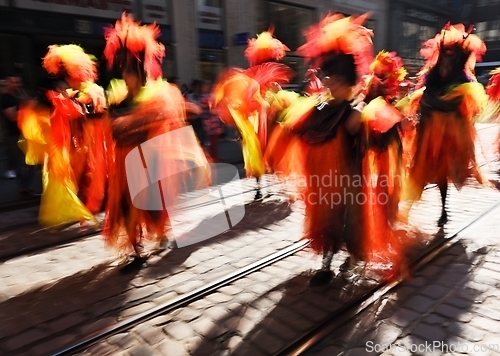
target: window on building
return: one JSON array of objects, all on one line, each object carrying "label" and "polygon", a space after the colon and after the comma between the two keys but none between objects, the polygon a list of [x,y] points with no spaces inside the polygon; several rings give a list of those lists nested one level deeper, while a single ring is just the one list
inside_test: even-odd
[{"label": "window on building", "polygon": [[465,18],[469,16],[472,8],[472,4],[467,4],[463,6],[462,13],[462,18]]},{"label": "window on building", "polygon": [[213,7],[221,8],[222,6],[222,0],[202,0],[200,1],[202,5],[202,6]]},{"label": "window on building", "polygon": [[258,21],[258,32],[267,30],[270,26],[274,26],[274,36],[287,46],[292,51],[281,61],[289,66],[295,71],[296,75],[292,82],[298,83],[303,80],[307,67],[302,57],[298,57],[293,54],[301,45],[305,43],[305,38],[303,34],[304,29],[310,26],[316,22],[314,9],[284,4],[271,1],[264,0],[259,3],[261,11],[267,14],[264,21]]},{"label": "window on building", "polygon": [[200,79],[213,82],[226,65],[225,35],[222,24],[224,15],[223,0],[197,0],[198,19],[197,17],[199,55],[198,62],[198,66],[200,73]]},{"label": "window on building", "polygon": [[275,27],[274,36],[289,47],[291,51],[294,51],[306,41],[303,35],[303,30],[314,23],[314,11],[311,9],[286,5],[279,3],[269,2],[269,25],[273,25]]},{"label": "window on building", "polygon": [[172,45],[165,44],[166,50],[166,59],[165,57],[162,63],[163,78],[174,76],[176,75],[175,58],[175,49]]},{"label": "window on building", "polygon": [[421,58],[420,54],[420,50],[422,46],[422,43],[435,36],[437,30],[433,27],[410,22],[403,22],[403,37],[401,49],[401,56],[404,58],[417,59]]},{"label": "window on building", "polygon": [[500,20],[495,20],[493,21],[488,21],[487,24],[485,32],[484,30],[484,35],[483,37],[485,41],[495,41],[500,39]]}]

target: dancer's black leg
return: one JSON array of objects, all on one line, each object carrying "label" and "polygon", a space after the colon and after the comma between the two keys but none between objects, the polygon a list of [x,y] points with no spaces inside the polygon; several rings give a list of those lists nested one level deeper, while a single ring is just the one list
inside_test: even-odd
[{"label": "dancer's black leg", "polygon": [[439,220],[438,221],[438,226],[441,227],[443,226],[447,223],[448,219],[446,209],[446,202],[448,186],[447,182],[443,182],[439,184],[439,188],[441,197],[442,208],[441,212],[441,216]]},{"label": "dancer's black leg", "polygon": [[322,265],[321,269],[317,271],[310,281],[310,286],[317,286],[324,285],[330,282],[333,277],[333,273],[331,270],[331,264],[333,257],[334,253],[330,250],[324,252],[323,256]]},{"label": "dancer's black leg", "polygon": [[257,185],[255,198],[253,199],[257,200],[262,199],[262,195],[260,181],[260,177],[256,177]]}]

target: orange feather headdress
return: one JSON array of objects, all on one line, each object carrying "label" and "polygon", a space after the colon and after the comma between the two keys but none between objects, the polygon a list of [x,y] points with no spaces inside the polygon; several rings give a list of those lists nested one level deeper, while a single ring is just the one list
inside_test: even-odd
[{"label": "orange feather headdress", "polygon": [[43,59],[42,64],[44,68],[50,75],[60,77],[69,77],[81,82],[94,81],[97,79],[97,70],[95,61],[95,57],[84,52],[82,47],[72,44],[70,45],[52,45],[48,47],[48,52]]},{"label": "orange feather headdress", "polygon": [[377,55],[374,60],[370,65],[369,68],[372,74],[376,75],[381,78],[385,78],[390,81],[398,84],[402,82],[406,76],[407,72],[403,65],[401,57],[397,56],[396,52],[380,51]]},{"label": "orange feather headdress", "polygon": [[306,43],[297,49],[297,53],[310,61],[312,66],[317,68],[321,66],[325,56],[337,53],[338,54],[352,55],[355,60],[357,76],[360,78],[368,73],[370,64],[373,58],[373,44],[372,40],[373,32],[362,25],[370,14],[366,14],[356,17],[353,16],[347,17],[341,14],[329,14],[317,25],[313,25],[305,31]]},{"label": "orange feather headdress", "polygon": [[473,27],[471,26],[466,32],[464,24],[458,24],[452,25],[449,21],[440,32],[435,37],[424,42],[420,53],[426,61],[424,66],[418,75],[421,76],[427,73],[430,69],[436,65],[439,59],[440,55],[448,53],[455,49],[461,50],[467,57],[464,70],[470,77],[474,78],[474,68],[477,61],[481,61],[482,57],[486,51],[486,46],[482,39],[472,33]]},{"label": "orange feather headdress", "polygon": [[382,85],[387,96],[391,97],[395,97],[398,93],[400,85],[402,84],[407,74],[407,72],[403,65],[401,57],[397,56],[395,52],[380,51],[375,58],[373,62],[369,65],[370,75],[366,77],[365,90],[369,92],[369,87],[374,81],[378,81],[379,85]]},{"label": "orange feather headdress", "polygon": [[273,37],[274,28],[271,27],[268,31],[264,31],[256,37],[248,40],[248,45],[245,51],[245,56],[249,62],[250,66],[258,65],[272,60],[277,61],[281,60],[282,58],[286,56],[286,52],[291,50],[287,46],[277,39]]},{"label": "orange feather headdress", "polygon": [[116,64],[123,69],[129,67],[133,66],[132,62],[142,68],[149,79],[156,79],[162,76],[161,63],[165,54],[165,49],[164,45],[156,40],[160,35],[160,29],[156,24],[144,25],[140,26],[140,22],[135,22],[132,16],[123,13],[121,19],[118,19],[114,27],[105,29],[105,33],[106,45],[104,51],[104,55],[110,69]]}]

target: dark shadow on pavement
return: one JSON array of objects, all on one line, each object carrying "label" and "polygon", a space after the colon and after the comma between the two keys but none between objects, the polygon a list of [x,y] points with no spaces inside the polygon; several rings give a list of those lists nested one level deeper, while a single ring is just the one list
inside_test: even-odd
[{"label": "dark shadow on pavement", "polygon": [[[490,179],[489,181],[493,188],[499,190],[500,190],[500,181],[496,180],[492,180]],[[498,174],[500,174],[500,171],[498,171]]]},{"label": "dark shadow on pavement", "polygon": [[[0,230],[0,261],[43,250],[55,246],[61,245],[68,242],[93,235],[99,231],[100,226],[91,226],[81,227],[79,223],[69,224],[63,228],[57,230],[42,227],[38,222],[32,222],[30,223],[18,223],[14,229],[9,229],[8,225],[5,229]],[[102,221],[104,213],[97,214],[98,221]],[[30,214],[34,215],[35,211],[31,208]],[[36,214],[38,214],[38,209],[36,209]]]},{"label": "dark shadow on pavement", "polygon": [[[476,258],[469,258],[462,243],[458,243],[418,272],[413,280],[403,282],[390,294],[380,299],[367,310],[346,324],[331,336],[319,343],[307,353],[310,355],[325,354],[327,349],[330,354],[354,355],[358,354],[377,355],[392,345],[394,351],[407,350],[402,354],[423,355],[440,355],[446,353],[446,349],[438,350],[437,347],[459,341],[458,336],[463,339],[467,329],[466,323],[470,320],[470,310],[480,292],[469,286],[471,279],[468,272],[478,262]],[[429,345],[435,345],[435,349],[429,350]]]},{"label": "dark shadow on pavement", "polygon": [[[313,271],[307,271],[259,294],[245,305],[231,308],[231,303],[222,306],[232,311],[222,319],[213,321],[217,326],[206,340],[196,350],[190,350],[191,355],[205,355],[209,349],[212,354],[219,354],[229,349],[231,355],[245,355],[276,354],[323,322],[373,290],[379,284],[373,279],[358,278],[348,281],[338,273],[329,285],[321,287],[310,287],[309,282]],[[466,316],[477,293],[466,286],[469,281],[467,273],[475,261],[466,256],[464,246],[457,244],[425,268],[417,272],[413,278],[402,283],[389,300],[382,299],[364,313],[369,316],[356,318],[347,325],[342,327],[332,336],[336,344],[332,346],[332,339],[319,344],[314,350],[324,352],[327,347],[333,356],[348,348],[357,349],[353,355],[362,351],[366,353],[366,342],[370,340],[376,342],[386,335],[387,323],[393,328],[410,324],[419,319],[427,318],[428,325],[435,325],[444,320],[443,314],[449,313],[452,320],[446,327],[450,333],[456,332],[460,329],[452,319],[461,320]],[[449,294],[449,298],[442,301],[451,304],[446,308],[432,308],[428,302],[436,303],[440,298],[439,293]],[[250,322],[246,314],[249,309],[253,310],[255,315],[261,315],[256,322]],[[239,341],[236,347],[229,346],[234,342],[234,336]],[[431,338],[439,338],[440,334],[436,332]],[[416,343],[420,340],[413,337],[412,342]],[[428,295],[437,294],[433,299]],[[402,333],[395,333],[396,338]],[[257,289],[265,289],[265,285]]]},{"label": "dark shadow on pavement", "polygon": [[[132,308],[162,294],[161,289],[153,285],[155,281],[137,277],[139,269],[133,270],[123,273],[121,266],[113,267],[107,262],[91,269],[59,280],[51,285],[32,290],[12,298],[0,302],[0,318],[3,322],[0,326],[0,350],[9,354],[29,354],[29,350],[36,346],[39,354],[50,354],[78,341],[89,335],[115,323],[122,311]],[[175,268],[173,260],[165,268]]]},{"label": "dark shadow on pavement", "polygon": [[[245,205],[245,216],[237,225],[221,234],[194,244],[179,248],[175,248],[169,251],[159,260],[154,264],[154,268],[146,269],[143,272],[145,276],[153,278],[166,277],[169,275],[169,266],[174,260],[176,265],[180,265],[195,251],[204,246],[209,246],[215,244],[223,244],[227,240],[243,234],[248,231],[253,231],[261,228],[265,229],[279,221],[283,220],[292,213],[289,203],[285,201],[275,200],[271,200],[266,202],[256,202]],[[221,217],[225,219],[224,213],[216,214],[216,218],[210,218],[205,224],[209,225],[212,219],[216,221]],[[206,227],[202,222],[197,226]]]},{"label": "dark shadow on pavement", "polygon": [[[213,321],[218,326],[207,335],[207,339],[195,349],[189,350],[191,355],[214,355],[223,354],[223,350],[229,349],[229,355],[264,355],[275,354],[294,341],[327,317],[331,313],[341,309],[345,305],[356,298],[361,296],[369,289],[369,285],[359,286],[353,289],[349,282],[340,277],[334,279],[330,285],[320,288],[309,288],[309,282],[312,272],[304,272],[265,292],[260,297],[239,305],[233,309],[230,304],[226,308],[232,311],[222,319]],[[236,346],[230,346],[234,341],[235,336],[239,342]],[[268,310],[263,310],[262,305],[269,305]],[[261,320],[251,320],[254,317]]]}]

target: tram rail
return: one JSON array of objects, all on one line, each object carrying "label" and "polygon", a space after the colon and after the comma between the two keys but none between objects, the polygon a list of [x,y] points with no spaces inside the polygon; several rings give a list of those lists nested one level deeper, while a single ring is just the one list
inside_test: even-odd
[{"label": "tram rail", "polygon": [[[85,239],[100,235],[102,232],[102,228],[100,227],[92,230],[82,231],[73,233],[63,232],[62,233],[65,237],[58,239],[55,238],[46,243],[44,241],[37,240],[38,244],[32,240],[25,246],[13,253],[2,254],[0,250],[0,263],[11,259],[21,257],[26,255],[39,253],[50,249]],[[198,204],[191,205],[178,210],[188,210],[190,209],[209,206],[217,202],[215,198],[214,199]],[[54,234],[47,229],[42,228],[36,223],[16,224],[15,228],[31,227],[35,228],[38,227],[38,231],[45,231],[49,234]],[[244,195],[256,190],[256,188],[246,189],[234,194],[226,195],[225,198],[232,198],[238,196]],[[275,182],[265,185],[261,185],[261,189],[264,190],[280,184],[279,182]],[[0,233],[5,233],[11,231],[15,231],[15,229],[10,229],[7,227],[3,227],[0,231]]]},{"label": "tram rail", "polygon": [[[71,355],[86,350],[91,346],[118,333],[126,331],[142,323],[161,315],[168,314],[197,300],[252,273],[288,257],[305,248],[309,245],[309,241],[300,241],[254,263],[226,275],[191,292],[180,296],[172,300],[148,310],[138,315],[126,319],[87,337],[76,343],[52,355],[55,356]],[[299,339],[290,344],[276,354],[279,355],[299,355],[305,352],[360,313],[378,300],[388,292],[403,282],[403,278],[393,282],[383,281],[359,298],[355,300],[342,310],[331,315],[317,327]],[[475,226],[494,211],[500,208],[500,201],[497,201],[485,210],[455,230],[441,237],[435,237],[432,241],[415,259],[410,265],[410,270],[415,271],[423,267],[456,242],[460,233]]]},{"label": "tram rail", "polygon": [[[307,334],[289,345],[278,353],[279,356],[298,356],[309,350],[325,338],[333,334],[362,312],[381,299],[382,297],[402,283],[405,279],[399,279],[392,282],[383,282],[372,289],[360,298],[354,301],[338,312],[332,314],[325,320]],[[413,273],[425,267],[435,259],[458,242],[459,236],[462,232],[480,224],[482,221],[500,208],[500,201],[497,201],[478,215],[455,230],[438,239],[434,239],[430,245],[418,256],[414,262],[410,264],[410,271]]]}]

